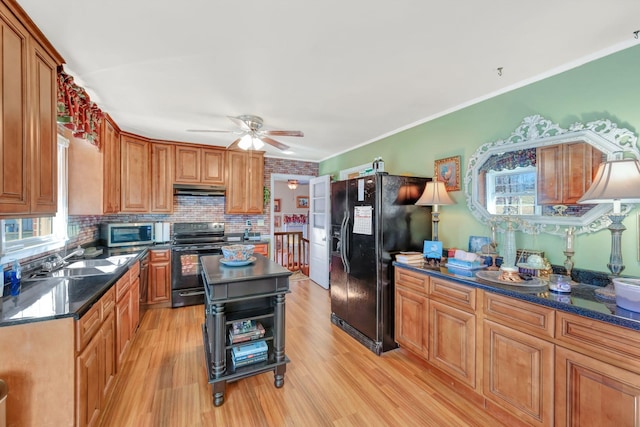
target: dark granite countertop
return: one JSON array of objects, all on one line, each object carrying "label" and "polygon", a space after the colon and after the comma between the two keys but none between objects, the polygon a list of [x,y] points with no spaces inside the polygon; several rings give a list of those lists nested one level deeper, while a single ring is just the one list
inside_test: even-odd
[{"label": "dark granite countertop", "polygon": [[[37,280],[23,281],[20,294],[16,297],[5,294],[1,301],[0,310],[0,327],[9,326],[24,323],[36,322],[68,317],[78,319],[116,283],[135,261],[139,259],[146,253],[146,249],[131,250],[126,253],[138,255],[116,269],[114,273],[95,276],[72,278],[44,278]],[[103,254],[95,259],[105,258],[114,255],[115,251],[105,250]],[[117,251],[117,254],[123,254],[125,251]]]},{"label": "dark granite countertop", "polygon": [[447,273],[445,269],[437,270],[422,268],[395,262],[393,264],[398,266],[433,276],[439,277],[492,292],[512,297],[598,320],[640,331],[640,313],[632,312],[617,306],[614,300],[605,300],[595,295],[594,291],[600,287],[581,283],[572,287],[572,293],[558,293],[550,290],[544,281],[541,286],[527,287],[504,285],[497,283],[489,283],[476,278],[459,276]]},{"label": "dark granite countertop", "polygon": [[278,264],[259,254],[254,254],[255,261],[245,266],[226,266],[219,261],[223,259],[223,255],[217,255],[201,256],[201,260],[204,277],[207,284],[212,285],[227,283],[238,282],[263,278],[283,276],[289,276],[293,273]]}]

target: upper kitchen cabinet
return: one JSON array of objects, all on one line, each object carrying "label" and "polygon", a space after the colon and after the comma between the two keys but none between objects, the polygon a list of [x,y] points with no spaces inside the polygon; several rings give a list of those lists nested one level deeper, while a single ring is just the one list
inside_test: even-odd
[{"label": "upper kitchen cabinet", "polygon": [[17,4],[11,2],[0,4],[0,68],[2,75],[2,85],[0,89],[0,130],[0,216],[8,217],[55,214],[57,205],[56,79],[57,66],[63,63],[63,59],[48,42]]},{"label": "upper kitchen cabinet", "polygon": [[150,211],[150,175],[149,171],[150,161],[149,141],[137,136],[123,132],[121,135],[121,176],[122,190],[121,197],[121,212],[132,212],[145,213]]},{"label": "upper kitchen cabinet", "polygon": [[69,215],[91,215],[114,214],[120,212],[121,198],[121,161],[120,130],[110,117],[106,114],[101,123],[100,135],[102,143],[102,151],[87,140],[73,137],[71,131],[64,127],[64,136],[70,140],[68,152],[68,161],[70,166],[68,170],[69,191],[68,202]]},{"label": "upper kitchen cabinet", "polygon": [[151,143],[151,211],[157,213],[171,213],[173,210],[173,177],[174,155],[174,146],[169,144]]},{"label": "upper kitchen cabinet", "polygon": [[236,150],[227,150],[227,157],[226,204],[226,214],[261,214],[263,211],[263,190],[264,180],[263,176],[264,166],[264,152],[260,152],[251,150],[246,151]]},{"label": "upper kitchen cabinet", "polygon": [[101,129],[101,133],[103,148],[103,214],[111,213],[112,214],[120,212],[121,200],[121,155],[120,130],[110,116],[105,114],[105,118],[102,122]]},{"label": "upper kitchen cabinet", "polygon": [[196,184],[223,185],[225,181],[225,150],[217,148],[202,147],[190,145],[176,145],[175,150],[175,183]]}]

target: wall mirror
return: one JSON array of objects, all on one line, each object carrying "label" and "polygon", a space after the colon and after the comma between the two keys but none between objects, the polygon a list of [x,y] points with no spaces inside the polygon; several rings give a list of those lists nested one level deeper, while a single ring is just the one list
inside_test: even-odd
[{"label": "wall mirror", "polygon": [[[636,135],[628,129],[620,128],[609,120],[600,120],[587,123],[576,123],[565,129],[539,115],[525,117],[519,127],[506,139],[483,144],[470,158],[464,179],[467,204],[473,215],[480,221],[487,224],[503,216],[517,217],[526,226],[520,229],[525,232],[536,233],[564,234],[567,227],[575,227],[575,234],[591,232],[607,227],[610,221],[606,215],[612,208],[611,204],[588,205],[576,204],[578,200],[589,187],[600,163],[614,157],[614,153],[622,152],[624,157],[640,158]],[[623,205],[623,210],[626,214],[631,208]]]}]

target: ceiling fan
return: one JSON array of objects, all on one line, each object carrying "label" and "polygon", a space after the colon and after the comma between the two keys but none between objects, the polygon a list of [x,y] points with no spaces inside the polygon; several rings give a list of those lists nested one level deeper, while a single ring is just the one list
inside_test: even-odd
[{"label": "ceiling fan", "polygon": [[261,117],[253,115],[241,115],[239,116],[227,116],[230,120],[238,126],[241,130],[209,130],[189,129],[186,131],[195,132],[233,133],[241,136],[228,146],[233,149],[236,145],[240,148],[246,150],[250,148],[261,149],[266,143],[281,150],[288,150],[289,146],[270,137],[273,136],[285,136],[304,137],[303,131],[271,130],[262,130],[263,120]]}]

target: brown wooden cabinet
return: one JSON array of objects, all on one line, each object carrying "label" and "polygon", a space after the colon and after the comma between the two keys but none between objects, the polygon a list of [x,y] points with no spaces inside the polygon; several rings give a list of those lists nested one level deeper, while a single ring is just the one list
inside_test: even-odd
[{"label": "brown wooden cabinet", "polygon": [[227,175],[226,184],[227,188],[225,205],[227,214],[259,214],[263,212],[264,158],[264,152],[258,152],[251,150],[246,151],[240,150],[228,150],[226,155],[227,159],[226,165]]},{"label": "brown wooden cabinet", "polygon": [[169,144],[151,143],[151,190],[150,211],[156,213],[171,213],[173,210],[173,176],[174,154],[174,147]]},{"label": "brown wooden cabinet", "polygon": [[122,185],[121,212],[137,212],[142,213],[149,212],[150,200],[150,178],[149,167],[150,163],[149,142],[132,134],[122,133],[121,138],[121,179]]},{"label": "brown wooden cabinet", "polygon": [[79,353],[76,358],[76,426],[93,426],[98,424],[99,417],[114,387],[116,370],[115,359],[115,322],[114,311],[115,291],[112,287],[76,324],[76,346]]},{"label": "brown wooden cabinet", "polygon": [[267,243],[258,243],[254,244],[254,253],[260,254],[268,258],[269,258],[269,244]]},{"label": "brown wooden cabinet", "polygon": [[222,185],[225,183],[225,149],[207,148],[199,146],[176,145],[175,166],[175,183]]},{"label": "brown wooden cabinet", "polygon": [[602,152],[585,142],[574,142],[536,148],[538,204],[575,204],[590,186],[600,163],[602,162]]},{"label": "brown wooden cabinet", "polygon": [[397,268],[395,272],[395,321],[394,330],[396,342],[402,347],[422,357],[427,360],[429,356],[429,303],[427,296],[429,277],[408,270]]},{"label": "brown wooden cabinet", "polygon": [[148,293],[147,300],[147,304],[154,304],[170,302],[171,296],[171,252],[169,249],[150,251],[149,270]]},{"label": "brown wooden cabinet", "polygon": [[139,278],[140,266],[138,261],[116,282],[115,288],[116,302],[116,352],[118,371],[127,352],[130,342],[134,335],[139,322]]},{"label": "brown wooden cabinet", "polygon": [[110,116],[106,115],[101,126],[101,133],[103,152],[103,213],[108,214],[112,214],[120,212],[121,198],[121,159],[120,130]]},{"label": "brown wooden cabinet", "polygon": [[6,217],[55,214],[57,207],[57,191],[56,70],[63,60],[16,5],[1,3],[0,8],[0,28],[2,36],[0,40],[3,84],[0,88],[0,106],[2,110],[0,146],[0,215]]}]

